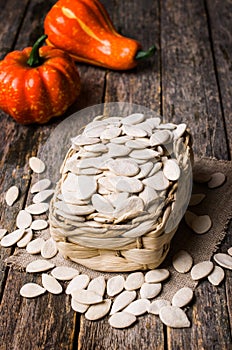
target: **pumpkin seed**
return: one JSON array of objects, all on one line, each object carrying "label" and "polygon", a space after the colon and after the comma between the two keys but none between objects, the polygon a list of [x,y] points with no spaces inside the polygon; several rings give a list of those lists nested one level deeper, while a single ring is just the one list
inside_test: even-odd
[{"label": "pumpkin seed", "polygon": [[118,295],[117,296],[114,301],[112,306],[110,314],[114,314],[119,311],[123,309],[133,301],[136,297],[136,292],[134,291],[124,291]]},{"label": "pumpkin seed", "polygon": [[52,263],[46,260],[42,259],[38,259],[33,261],[26,266],[26,272],[30,273],[34,273],[46,271],[52,269],[55,265]]},{"label": "pumpkin seed", "polygon": [[199,280],[203,278],[208,276],[212,271],[214,267],[213,263],[210,261],[202,261],[192,267],[191,272],[191,276],[193,280]]},{"label": "pumpkin seed", "polygon": [[103,299],[101,295],[92,290],[79,289],[72,292],[72,296],[77,302],[88,305],[95,304],[102,302]]},{"label": "pumpkin seed", "polygon": [[132,125],[137,124],[143,122],[145,118],[144,114],[140,113],[134,113],[126,117],[121,119],[122,124],[128,124]]},{"label": "pumpkin seed", "polygon": [[172,305],[175,306],[180,307],[180,308],[185,306],[190,303],[193,297],[193,291],[191,288],[187,287],[182,287],[184,288],[179,289],[174,295],[172,299]]},{"label": "pumpkin seed", "polygon": [[172,137],[172,133],[170,131],[166,130],[157,130],[151,135],[150,140],[150,144],[152,147],[155,146],[162,145],[168,143]]},{"label": "pumpkin seed", "polygon": [[24,234],[21,239],[17,242],[17,246],[20,248],[23,248],[27,246],[30,241],[31,241],[33,237],[33,233],[31,229],[32,228],[29,228],[25,230]]},{"label": "pumpkin seed", "polygon": [[66,281],[73,279],[75,276],[79,275],[79,271],[76,269],[71,267],[63,266],[57,266],[59,267],[55,267],[51,272],[52,276],[59,280]]},{"label": "pumpkin seed", "polygon": [[191,226],[194,232],[198,234],[203,234],[207,232],[208,232],[212,225],[212,222],[209,216],[207,215],[204,215],[200,216],[196,216],[193,220],[191,224]]},{"label": "pumpkin seed", "polygon": [[138,138],[147,136],[147,132],[144,130],[136,126],[131,125],[127,124],[124,124],[122,128],[123,132],[127,135],[133,137],[138,137]]},{"label": "pumpkin seed", "polygon": [[138,316],[142,315],[147,312],[148,312],[150,305],[150,301],[147,299],[138,299],[129,304],[123,311],[126,312],[130,313],[136,316]]},{"label": "pumpkin seed", "polygon": [[41,254],[43,258],[48,259],[52,258],[53,257],[57,254],[58,251],[56,243],[53,239],[54,238],[49,238],[48,240],[44,241],[44,242],[41,248]]},{"label": "pumpkin seed", "polygon": [[187,317],[185,313],[181,308],[174,306],[165,306],[160,309],[159,316],[162,322],[167,326],[173,328],[181,328],[190,327],[190,322]]},{"label": "pumpkin seed", "polygon": [[232,256],[229,255],[224,253],[218,253],[213,256],[213,257],[216,262],[221,266],[227,269],[228,269],[232,270]]},{"label": "pumpkin seed", "polygon": [[90,277],[89,276],[85,274],[81,274],[73,278],[69,283],[66,289],[66,294],[72,294],[73,291],[80,289],[84,289],[88,286],[90,279]]},{"label": "pumpkin seed", "polygon": [[26,207],[25,210],[29,213],[33,215],[39,215],[44,213],[49,209],[49,205],[46,203],[35,203],[37,204],[32,204]]},{"label": "pumpkin seed", "polygon": [[46,220],[40,219],[36,219],[38,220],[34,220],[32,223],[30,228],[33,230],[42,230],[47,228],[48,226],[48,222]]},{"label": "pumpkin seed", "polygon": [[107,293],[110,297],[114,296],[118,294],[123,290],[125,281],[123,276],[118,275],[118,276],[111,277],[107,282]]},{"label": "pumpkin seed", "polygon": [[128,155],[130,152],[131,151],[130,148],[120,144],[110,143],[108,145],[108,153],[109,157],[113,158],[114,157],[120,157]]},{"label": "pumpkin seed", "polygon": [[21,239],[24,234],[25,230],[23,229],[18,229],[4,236],[1,240],[1,246],[4,247],[9,247],[15,244]]},{"label": "pumpkin seed", "polygon": [[139,159],[143,160],[152,159],[158,156],[160,154],[156,151],[151,149],[146,148],[141,150],[132,150],[129,155],[130,157]]},{"label": "pumpkin seed", "polygon": [[89,285],[88,286],[87,290],[91,290],[94,291],[102,296],[104,295],[106,286],[105,278],[103,276],[99,276],[90,281]]},{"label": "pumpkin seed", "polygon": [[43,245],[45,241],[43,238],[39,237],[29,242],[26,247],[26,251],[30,254],[39,254],[41,251]]},{"label": "pumpkin seed", "polygon": [[181,173],[180,170],[178,163],[173,159],[168,159],[168,160],[164,162],[163,172],[165,177],[169,180],[172,181],[177,181],[179,178]]},{"label": "pumpkin seed", "polygon": [[29,298],[33,298],[41,295],[45,293],[46,291],[46,289],[35,283],[27,283],[21,287],[20,291],[20,295],[23,297]]},{"label": "pumpkin seed", "polygon": [[144,282],[144,274],[141,272],[136,272],[129,274],[126,279],[124,286],[125,289],[131,291],[131,290],[135,290],[140,288]]},{"label": "pumpkin seed", "polygon": [[29,165],[31,169],[34,173],[38,173],[39,174],[43,173],[45,169],[45,165],[43,161],[37,157],[31,157],[29,160]]},{"label": "pumpkin seed", "polygon": [[155,315],[159,315],[160,309],[165,306],[169,306],[171,305],[170,301],[163,299],[159,299],[155,300],[150,304],[148,312]]},{"label": "pumpkin seed", "polygon": [[31,188],[31,193],[35,193],[43,191],[50,187],[51,183],[51,181],[50,180],[45,178],[46,179],[43,179],[39,181],[34,184],[33,185]]},{"label": "pumpkin seed", "polygon": [[80,303],[78,302],[73,298],[71,300],[71,306],[73,310],[79,313],[81,313],[81,314],[86,312],[89,307],[89,305]]},{"label": "pumpkin seed", "polygon": [[202,193],[198,193],[200,194],[192,194],[191,198],[190,199],[189,206],[195,206],[199,204],[205,199],[206,195]]},{"label": "pumpkin seed", "polygon": [[211,178],[208,183],[208,187],[212,189],[215,188],[222,186],[226,180],[226,178],[225,174],[224,174],[220,172],[216,172],[218,173],[213,173],[211,176]]},{"label": "pumpkin seed", "polygon": [[119,127],[113,126],[109,126],[111,127],[107,128],[101,133],[100,138],[103,140],[110,140],[117,137],[121,134],[121,129]]},{"label": "pumpkin seed", "polygon": [[140,179],[146,178],[147,176],[150,172],[153,167],[153,163],[152,162],[148,162],[144,164],[141,164],[139,168],[140,168],[140,169],[139,173],[135,176],[135,178]]},{"label": "pumpkin seed", "polygon": [[179,250],[174,256],[172,262],[174,268],[177,272],[181,273],[185,273],[189,272],[192,267],[193,263],[193,259],[192,257],[187,251],[183,250]]},{"label": "pumpkin seed", "polygon": [[190,211],[186,211],[185,216],[184,216],[186,224],[191,228],[192,228],[192,224],[194,220],[198,218],[198,216],[192,212]]},{"label": "pumpkin seed", "polygon": [[156,270],[151,270],[146,273],[145,276],[145,282],[150,283],[156,283],[161,282],[165,280],[169,277],[170,273],[169,272],[167,269],[154,269]]},{"label": "pumpkin seed", "polygon": [[31,214],[24,210],[20,210],[16,218],[16,226],[19,228],[24,229],[28,228],[31,224],[32,220],[32,218]]},{"label": "pumpkin seed", "polygon": [[109,170],[113,172],[115,174],[121,176],[133,176],[139,173],[139,168],[138,164],[135,161],[131,160],[120,159],[116,159],[111,161],[108,164]]},{"label": "pumpkin seed", "polygon": [[102,318],[106,315],[107,315],[110,309],[111,305],[111,301],[110,299],[106,299],[101,302],[97,304],[93,305],[90,306],[85,314],[85,318],[89,320],[94,321]]},{"label": "pumpkin seed", "polygon": [[162,191],[168,188],[169,187],[169,183],[168,179],[164,176],[163,171],[160,170],[154,175],[150,177],[143,180],[142,181],[143,184],[153,188],[158,191]]},{"label": "pumpkin seed", "polygon": [[54,190],[51,190],[47,189],[42,191],[41,191],[36,194],[33,198],[33,203],[38,203],[46,201],[46,200],[54,194]]},{"label": "pumpkin seed", "polygon": [[147,299],[151,299],[155,297],[160,293],[162,288],[162,284],[160,283],[146,283],[146,282],[141,286],[140,291],[140,295],[143,300],[143,298]]},{"label": "pumpkin seed", "polygon": [[8,206],[12,206],[16,201],[18,198],[19,194],[19,190],[17,186],[11,186],[7,191],[5,196],[5,200]]},{"label": "pumpkin seed", "polygon": [[1,229],[0,230],[0,240],[5,236],[8,231],[6,231],[8,230],[3,228]]},{"label": "pumpkin seed", "polygon": [[76,146],[82,146],[95,144],[99,142],[100,140],[99,138],[93,137],[88,137],[82,134],[83,135],[79,135],[73,138],[71,138],[72,145],[75,147]]},{"label": "pumpkin seed", "polygon": [[60,294],[62,291],[62,286],[60,284],[53,276],[46,274],[43,273],[42,276],[42,284],[45,289],[49,292],[53,294]]},{"label": "pumpkin seed", "polygon": [[132,314],[123,311],[113,314],[109,319],[109,324],[114,328],[120,328],[118,329],[126,328],[133,324],[136,320],[136,316],[135,316]]},{"label": "pumpkin seed", "polygon": [[219,266],[214,266],[214,268],[212,272],[208,275],[208,278],[209,282],[215,286],[217,286],[223,281],[225,274],[223,269]]},{"label": "pumpkin seed", "polygon": [[114,210],[114,209],[110,202],[105,198],[102,195],[98,194],[94,194],[91,199],[92,200],[92,204],[95,210],[101,213],[109,213],[109,214],[113,212]]}]

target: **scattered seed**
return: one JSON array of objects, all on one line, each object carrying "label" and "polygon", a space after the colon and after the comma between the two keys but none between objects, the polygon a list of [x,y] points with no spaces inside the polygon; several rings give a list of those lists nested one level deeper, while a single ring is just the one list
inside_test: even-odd
[{"label": "scattered seed", "polygon": [[59,267],[55,267],[51,272],[52,276],[59,280],[67,281],[72,279],[76,276],[79,275],[79,271],[74,268],[65,266],[57,266]]},{"label": "scattered seed", "polygon": [[212,189],[215,188],[222,186],[226,180],[226,178],[225,174],[221,173],[222,172],[218,172],[213,174],[212,173],[210,181],[208,183],[208,187]]},{"label": "scattered seed", "polygon": [[28,283],[24,285],[23,285],[20,290],[20,295],[27,298],[33,298],[41,295],[45,293],[46,291],[46,289],[35,283]]},{"label": "scattered seed", "polygon": [[150,283],[156,283],[161,282],[165,280],[169,277],[170,273],[169,272],[167,269],[154,269],[156,270],[151,270],[146,273],[145,276],[145,282]]},{"label": "scattered seed", "polygon": [[193,178],[194,182],[199,183],[205,183],[210,181],[211,179],[211,175],[203,172],[198,171],[197,173],[194,173]]},{"label": "scattered seed", "polygon": [[9,247],[14,245],[15,244],[21,239],[24,234],[25,230],[23,229],[18,229],[4,236],[1,240],[1,246],[5,247]]},{"label": "scattered seed", "polygon": [[10,187],[7,191],[5,196],[5,200],[8,206],[12,206],[16,201],[18,198],[19,194],[19,190],[17,186],[14,186]]},{"label": "scattered seed", "polygon": [[203,216],[198,216],[192,220],[191,226],[194,232],[198,234],[203,234],[207,232],[208,232],[212,225],[212,222],[209,216],[207,215],[201,215]]},{"label": "scattered seed", "polygon": [[125,281],[123,276],[118,275],[111,278],[107,281],[107,293],[110,297],[114,296],[118,294],[123,290]]},{"label": "scattered seed", "polygon": [[30,273],[34,273],[46,271],[52,269],[55,265],[52,263],[46,260],[42,259],[37,259],[28,264],[26,268],[26,272]]},{"label": "scattered seed", "polygon": [[148,312],[155,315],[159,315],[160,309],[165,306],[169,306],[171,305],[170,301],[163,299],[159,299],[155,300],[150,304]]},{"label": "scattered seed", "polygon": [[135,316],[132,314],[125,312],[120,312],[113,314],[109,319],[109,324],[114,328],[120,328],[118,329],[126,328],[133,324],[136,320],[136,316]]},{"label": "scattered seed", "polygon": [[43,273],[42,276],[42,284],[45,289],[49,292],[53,294],[60,294],[62,291],[62,286],[60,284],[53,276],[46,274]]},{"label": "scattered seed", "polygon": [[144,282],[144,274],[141,272],[136,272],[129,274],[125,281],[124,288],[127,290],[135,290],[140,288]]},{"label": "scattered seed", "polygon": [[185,306],[190,303],[193,297],[193,291],[191,288],[187,287],[182,287],[184,288],[179,289],[174,295],[172,299],[172,305],[175,306],[180,307],[180,308]]},{"label": "scattered seed", "polygon": [[28,228],[31,224],[32,222],[32,218],[31,214],[24,210],[20,210],[16,218],[16,226],[19,228],[24,229]]},{"label": "scattered seed", "polygon": [[97,304],[93,305],[90,306],[85,314],[85,318],[89,320],[94,321],[102,318],[106,315],[107,315],[110,309],[111,305],[111,301],[110,299],[106,299],[101,302]]},{"label": "scattered seed", "polygon": [[48,259],[52,258],[53,257],[57,254],[58,251],[56,243],[53,239],[52,237],[45,241],[44,242],[41,248],[41,254],[43,258]]},{"label": "scattered seed", "polygon": [[90,282],[87,289],[90,290],[94,291],[102,296],[104,295],[106,286],[105,278],[103,276],[99,276],[90,281]]},{"label": "scattered seed", "polygon": [[37,157],[31,157],[29,160],[29,165],[32,171],[39,174],[43,172],[44,172],[45,168],[45,166],[44,162]]},{"label": "scattered seed", "polygon": [[36,204],[32,204],[25,208],[25,210],[29,213],[33,215],[39,215],[45,213],[49,208],[49,204],[45,203],[34,203]]},{"label": "scattered seed", "polygon": [[190,211],[186,211],[185,216],[184,216],[186,224],[192,229],[192,224],[195,219],[197,219],[198,216],[192,212]]},{"label": "scattered seed", "polygon": [[6,235],[7,231],[8,230],[3,228],[1,229],[0,230],[0,240]]},{"label": "scattered seed", "polygon": [[119,311],[123,309],[133,301],[136,297],[136,292],[134,291],[124,291],[118,295],[115,299],[112,306],[110,315],[114,314]]},{"label": "scattered seed", "polygon": [[80,289],[72,292],[72,296],[77,302],[88,305],[95,304],[102,302],[103,299],[101,295],[91,290]]},{"label": "scattered seed", "polygon": [[48,199],[54,194],[54,190],[48,189],[42,191],[37,193],[33,198],[33,203],[39,203],[44,202]]},{"label": "scattered seed", "polygon": [[143,300],[143,298],[147,299],[151,299],[155,297],[160,293],[162,288],[162,284],[160,283],[144,283],[141,287],[140,291],[140,295]]},{"label": "scattered seed", "polygon": [[73,310],[79,313],[81,313],[81,314],[86,312],[89,307],[89,305],[80,303],[78,302],[73,298],[71,300],[71,306]]},{"label": "scattered seed", "polygon": [[31,193],[35,193],[43,191],[50,187],[51,183],[51,181],[50,180],[45,178],[46,179],[43,179],[35,183],[31,188]]},{"label": "scattered seed", "polygon": [[180,168],[177,162],[173,159],[168,159],[168,160],[164,162],[163,172],[165,177],[169,180],[172,181],[177,181],[179,178],[181,173]]},{"label": "scattered seed", "polygon": [[130,313],[136,316],[139,316],[147,312],[148,312],[150,305],[150,301],[147,299],[137,299],[128,305],[123,311],[126,312]]},{"label": "scattered seed", "polygon": [[203,278],[208,276],[212,271],[214,267],[213,263],[210,261],[203,261],[193,266],[191,270],[191,276],[193,280],[199,280]]},{"label": "scattered seed", "polygon": [[88,286],[90,279],[89,275],[83,274],[75,277],[70,281],[66,289],[66,294],[72,294],[73,291],[81,289],[85,289]]},{"label": "scattered seed", "polygon": [[205,199],[206,195],[202,193],[198,193],[200,194],[192,194],[189,204],[189,206],[194,206],[198,205]]},{"label": "scattered seed", "polygon": [[190,254],[187,251],[183,250],[179,250],[174,256],[172,262],[173,266],[177,272],[182,273],[187,273],[192,267],[193,263],[193,259]]},{"label": "scattered seed", "polygon": [[159,314],[161,321],[167,326],[174,328],[181,328],[190,327],[190,322],[187,317],[185,313],[181,308],[174,306],[165,306],[161,308]]},{"label": "scattered seed", "polygon": [[209,282],[215,286],[217,286],[223,281],[225,274],[223,269],[219,266],[214,266],[214,268],[212,272],[208,275],[208,278]]},{"label": "scattered seed", "polygon": [[26,247],[26,251],[30,254],[39,254],[41,251],[43,245],[45,241],[43,238],[39,237],[29,242]]},{"label": "scattered seed", "polygon": [[31,229],[34,230],[42,230],[47,228],[48,226],[48,222],[46,220],[40,219],[36,219],[38,220],[34,220],[31,225]]},{"label": "scattered seed", "polygon": [[232,256],[229,255],[224,253],[218,253],[214,255],[214,260],[221,266],[227,269],[228,269],[232,270]]},{"label": "scattered seed", "polygon": [[27,246],[30,241],[31,241],[33,237],[33,233],[31,229],[29,228],[27,229],[26,229],[22,238],[17,242],[17,246],[20,248],[23,248]]}]

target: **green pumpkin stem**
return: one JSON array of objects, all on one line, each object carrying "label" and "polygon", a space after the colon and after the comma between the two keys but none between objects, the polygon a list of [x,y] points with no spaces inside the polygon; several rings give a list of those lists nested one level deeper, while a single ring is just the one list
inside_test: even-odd
[{"label": "green pumpkin stem", "polygon": [[150,57],[153,56],[156,50],[156,48],[154,45],[152,46],[146,51],[141,50],[137,52],[136,57],[135,55],[135,60],[142,60]]},{"label": "green pumpkin stem", "polygon": [[36,67],[42,64],[42,61],[40,56],[39,55],[39,49],[43,44],[45,40],[47,37],[47,35],[42,35],[35,43],[32,48],[29,59],[27,60],[27,64],[31,67]]}]

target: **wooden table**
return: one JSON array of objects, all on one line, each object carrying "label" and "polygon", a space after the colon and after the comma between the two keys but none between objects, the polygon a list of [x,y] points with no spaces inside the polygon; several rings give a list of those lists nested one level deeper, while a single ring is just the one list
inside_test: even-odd
[{"label": "wooden table", "polygon": [[[194,140],[194,153],[199,156],[211,156],[221,159],[231,159],[232,147],[232,93],[231,89],[232,73],[232,40],[231,25],[232,4],[230,0],[144,0],[112,1],[103,0],[118,30],[124,34],[138,39],[146,49],[155,43],[159,50],[153,58],[141,64],[134,70],[126,72],[115,72],[82,64],[78,64],[82,82],[82,91],[78,101],[65,115],[43,126],[19,126],[7,115],[0,111],[0,139],[1,191],[0,200],[1,226],[11,230],[15,229],[15,218],[18,210],[24,207],[30,185],[31,173],[28,167],[28,158],[36,154],[51,132],[65,117],[85,107],[104,102],[120,101],[131,102],[148,107],[165,116],[166,121],[186,122],[191,129]],[[3,262],[14,250],[3,248],[1,252],[0,294],[1,298],[0,350],[21,350],[96,349],[100,350],[123,349],[133,350],[170,349],[210,349],[224,350],[232,349],[231,340],[232,310],[232,274],[227,270],[225,282],[219,287],[215,287],[203,281],[196,290],[196,299],[188,312],[193,327],[186,329],[171,329],[164,326],[156,316],[148,315],[140,318],[134,327],[124,330],[117,330],[110,328],[106,318],[96,323],[88,321],[78,314],[72,311],[68,297],[63,294],[54,297],[50,294],[29,301],[18,296],[20,287],[30,279],[26,273],[7,268]],[[43,19],[55,0],[0,0],[0,57],[3,58],[9,51],[31,45],[43,32]],[[22,190],[20,200],[10,209],[4,204],[4,193],[13,184],[18,184]],[[232,244],[232,225],[229,232],[219,250],[224,251]]]}]

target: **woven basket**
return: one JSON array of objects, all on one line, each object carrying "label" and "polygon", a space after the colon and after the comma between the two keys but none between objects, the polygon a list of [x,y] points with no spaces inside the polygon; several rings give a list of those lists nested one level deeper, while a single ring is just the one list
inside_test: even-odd
[{"label": "woven basket", "polygon": [[84,221],[77,221],[80,219],[72,216],[62,217],[56,207],[56,203],[60,202],[61,194],[61,187],[67,176],[65,169],[66,162],[77,152],[72,146],[68,152],[61,168],[62,176],[57,184],[54,196],[51,201],[50,206],[50,231],[51,235],[57,243],[58,248],[63,256],[94,270],[112,272],[124,272],[128,271],[153,269],[159,266],[163,261],[168,253],[171,241],[178,227],[180,221],[184,214],[190,198],[192,186],[192,161],[191,138],[189,131],[187,129],[179,140],[175,142],[174,152],[181,171],[181,175],[178,181],[171,182],[165,193],[165,197],[160,202],[158,208],[153,212],[144,211],[134,218],[125,220],[121,222],[105,222],[94,224],[94,213],[86,216]]}]

